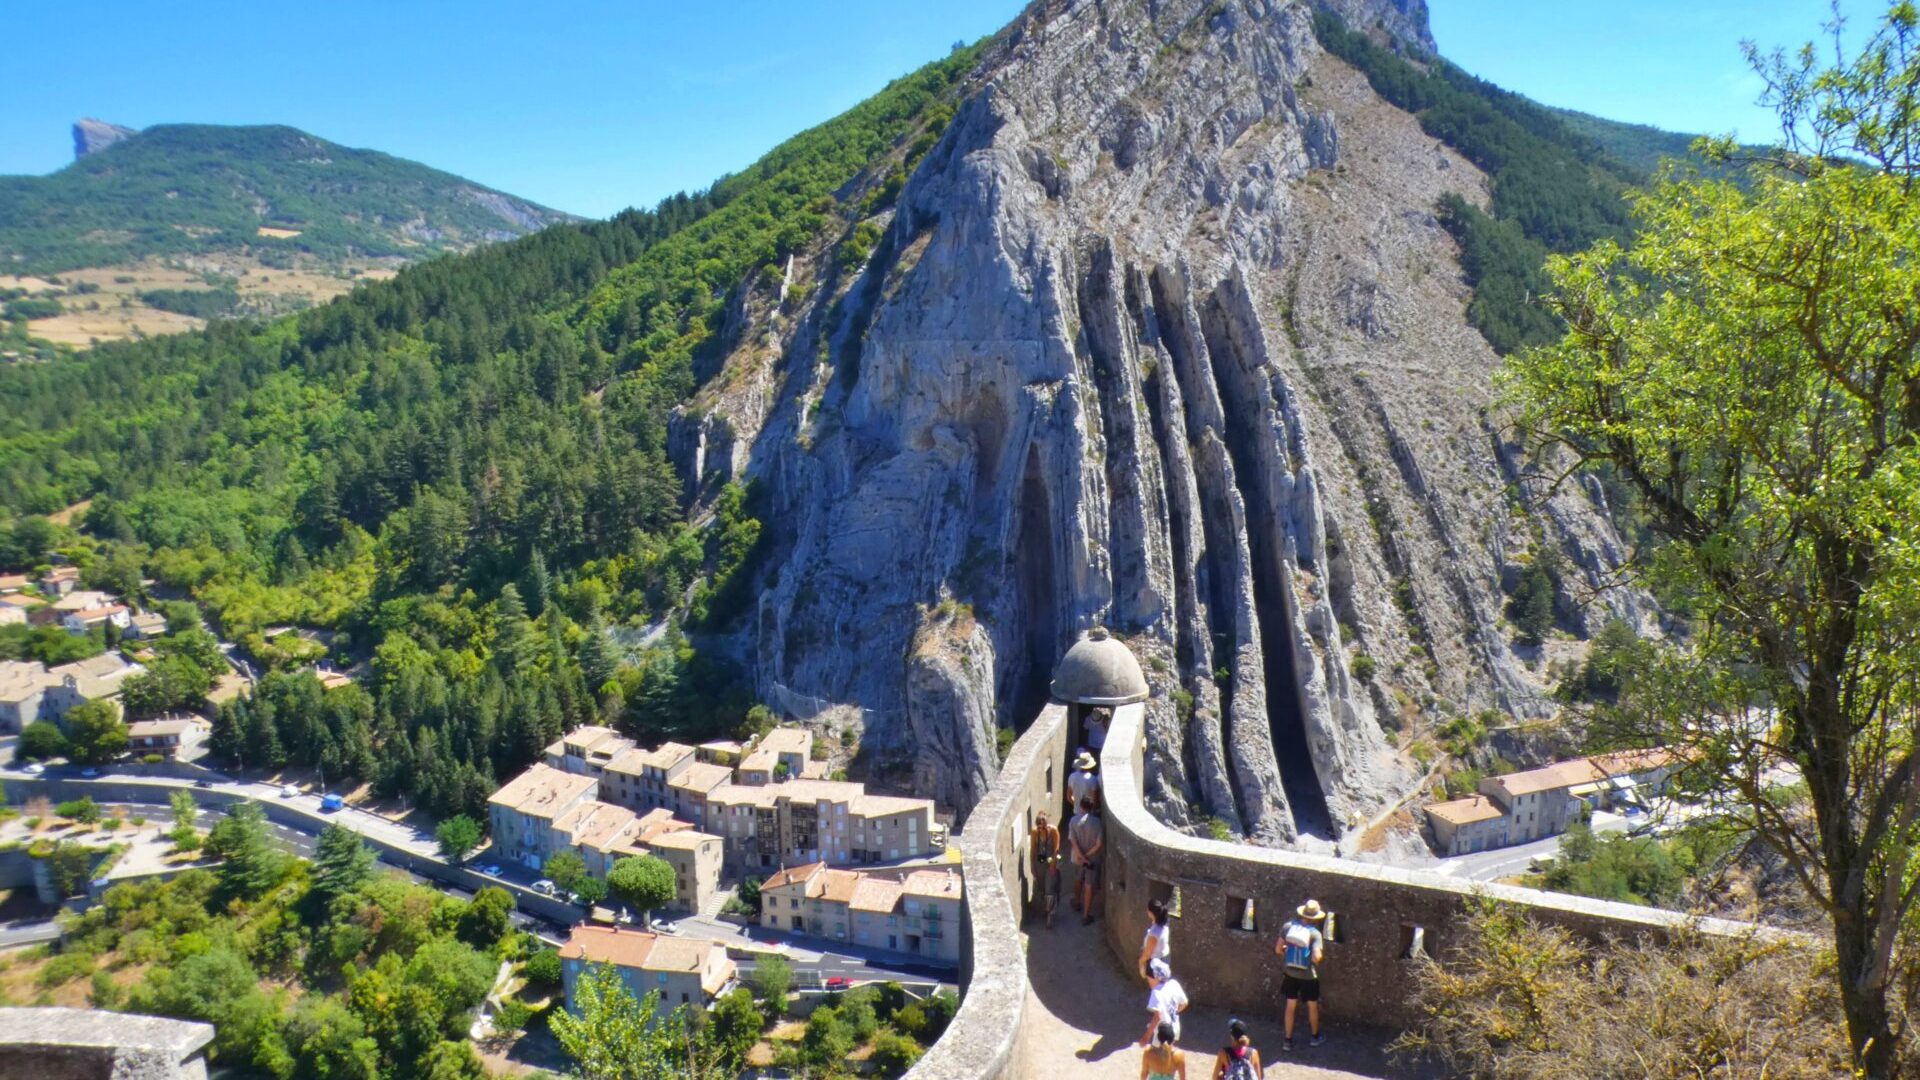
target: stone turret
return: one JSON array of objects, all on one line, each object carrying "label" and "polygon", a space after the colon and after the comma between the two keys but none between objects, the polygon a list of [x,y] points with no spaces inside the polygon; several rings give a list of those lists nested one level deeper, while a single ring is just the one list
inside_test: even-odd
[{"label": "stone turret", "polygon": [[1063,703],[1099,706],[1114,706],[1144,701],[1149,695],[1149,687],[1138,661],[1127,646],[1111,636],[1105,627],[1096,626],[1068,650],[1055,670],[1051,686],[1052,696]]}]

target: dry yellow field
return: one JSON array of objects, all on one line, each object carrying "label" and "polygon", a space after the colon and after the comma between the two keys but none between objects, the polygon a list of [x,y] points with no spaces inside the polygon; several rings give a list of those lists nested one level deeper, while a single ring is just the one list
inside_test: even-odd
[{"label": "dry yellow field", "polygon": [[258,236],[282,239],[288,239],[300,236],[303,230],[288,229],[263,226],[259,226],[256,231]]},{"label": "dry yellow field", "polygon": [[[286,270],[267,267],[250,258],[224,255],[165,260],[147,259],[136,263],[76,270],[58,275],[61,285],[39,277],[0,275],[0,289],[19,289],[56,296],[68,309],[60,315],[29,322],[29,332],[37,338],[78,347],[136,337],[175,333],[200,328],[205,320],[149,307],[138,298],[141,292],[158,289],[209,290],[203,274],[212,273],[234,278],[236,291],[244,298],[302,298],[317,305],[349,291],[360,281],[389,278],[397,271],[389,265],[362,266],[357,277],[345,277],[309,269]],[[97,291],[82,294],[71,291],[80,283],[97,287]],[[298,235],[287,230],[261,229],[264,233]]]}]

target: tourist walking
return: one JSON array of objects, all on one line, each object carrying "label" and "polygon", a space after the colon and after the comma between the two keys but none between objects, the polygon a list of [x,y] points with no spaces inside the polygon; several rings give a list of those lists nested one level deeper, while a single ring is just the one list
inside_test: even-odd
[{"label": "tourist walking", "polygon": [[1110,717],[1105,709],[1094,709],[1089,712],[1083,722],[1083,739],[1086,745],[1097,757],[1104,746]]},{"label": "tourist walking", "polygon": [[1070,820],[1067,831],[1071,857],[1078,870],[1076,886],[1075,905],[1083,917],[1083,925],[1093,922],[1093,904],[1100,885],[1101,861],[1104,855],[1104,824],[1090,797],[1079,801],[1080,812]]},{"label": "tourist walking", "polygon": [[1059,830],[1050,824],[1046,813],[1039,813],[1029,835],[1029,850],[1036,893],[1036,904],[1044,914],[1047,928],[1052,929],[1061,885],[1060,859],[1062,842]]},{"label": "tourist walking", "polygon": [[1310,899],[1296,909],[1296,916],[1285,924],[1274,950],[1283,957],[1282,995],[1285,1000],[1283,1035],[1283,1050],[1294,1050],[1293,1037],[1297,1006],[1301,1001],[1307,1004],[1312,1047],[1322,1045],[1320,1006],[1320,967],[1324,959],[1324,937],[1320,927],[1327,915],[1316,900]]},{"label": "tourist walking", "polygon": [[1144,1047],[1151,1044],[1164,1024],[1171,1027],[1172,1042],[1179,1038],[1181,1014],[1189,1007],[1190,1002],[1182,986],[1172,975],[1169,965],[1165,961],[1155,960],[1149,964],[1149,979],[1151,987],[1147,1003],[1150,1018],[1139,1044]]},{"label": "tourist walking", "polygon": [[1143,1054],[1139,1080],[1187,1080],[1185,1056],[1174,1044],[1177,1037],[1174,1025],[1162,1022],[1154,1031],[1153,1043]]},{"label": "tourist walking", "polygon": [[1153,899],[1148,904],[1150,922],[1143,938],[1137,969],[1142,979],[1148,979],[1148,964],[1155,959],[1170,962],[1170,940],[1169,909],[1165,900]]},{"label": "tourist walking", "polygon": [[1100,803],[1100,780],[1096,772],[1097,762],[1092,753],[1085,749],[1081,749],[1073,764],[1075,770],[1068,778],[1067,784],[1069,797],[1072,805],[1077,807],[1090,798],[1097,809]]},{"label": "tourist walking", "polygon": [[1211,1080],[1260,1080],[1263,1074],[1263,1067],[1258,1050],[1252,1047],[1247,1028],[1243,1021],[1236,1018],[1229,1021],[1227,1043],[1217,1056]]}]

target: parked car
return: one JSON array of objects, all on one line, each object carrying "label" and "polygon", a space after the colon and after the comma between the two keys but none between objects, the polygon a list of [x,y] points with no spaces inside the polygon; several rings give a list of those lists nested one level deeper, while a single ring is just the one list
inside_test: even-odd
[{"label": "parked car", "polygon": [[98,769],[90,766],[81,770],[80,777],[89,779],[98,777],[100,775]]},{"label": "parked car", "polygon": [[551,897],[557,895],[558,889],[553,881],[546,879],[541,879],[532,884],[532,890],[543,895]]},{"label": "parked car", "polygon": [[214,787],[214,781],[207,779],[196,780],[195,787],[202,789],[210,789]]},{"label": "parked car", "polygon": [[852,980],[844,976],[830,976],[824,980],[824,987],[830,991],[843,991],[849,989],[852,985]]},{"label": "parked car", "polygon": [[25,771],[31,775],[39,775],[45,772],[45,766],[39,762],[30,762],[25,767]]},{"label": "parked car", "polygon": [[279,793],[280,798],[292,798],[296,796],[300,793],[298,788],[294,785],[288,784],[281,787]]},{"label": "parked car", "polygon": [[323,812],[335,812],[343,808],[344,801],[341,795],[331,793],[323,796],[320,807]]},{"label": "parked car", "polygon": [[503,874],[500,866],[492,864],[486,864],[476,868],[483,874],[490,877],[499,877]]}]

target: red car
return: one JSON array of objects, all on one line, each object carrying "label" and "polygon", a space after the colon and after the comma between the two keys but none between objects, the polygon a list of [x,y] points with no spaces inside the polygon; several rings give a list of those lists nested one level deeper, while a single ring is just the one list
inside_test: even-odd
[{"label": "red car", "polygon": [[851,988],[852,982],[848,977],[840,976],[833,976],[825,979],[824,985],[827,990],[834,991],[842,991]]}]

